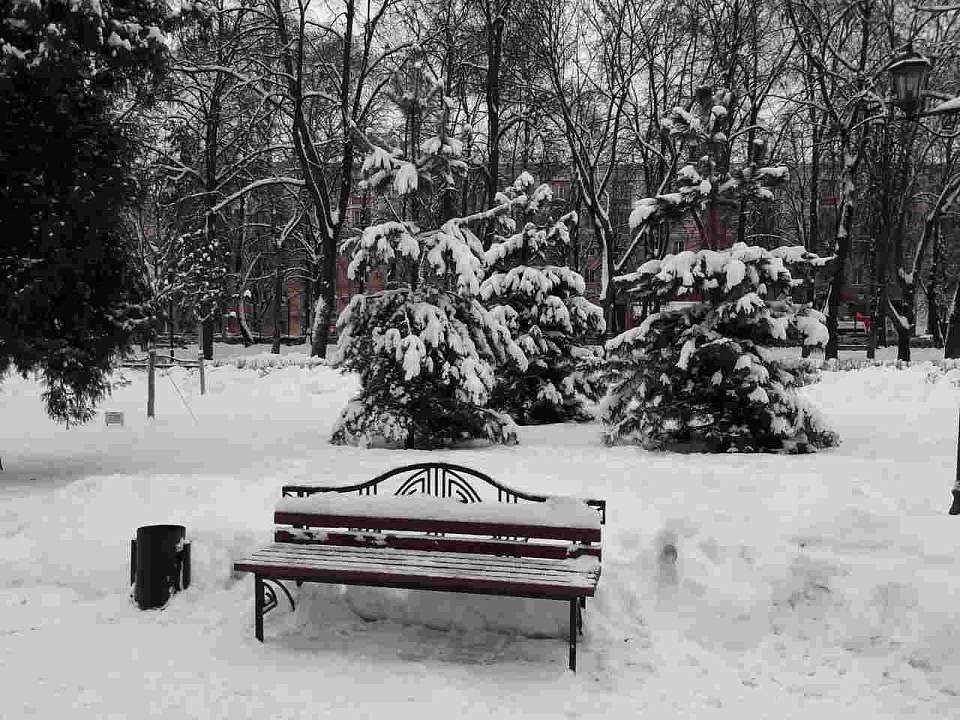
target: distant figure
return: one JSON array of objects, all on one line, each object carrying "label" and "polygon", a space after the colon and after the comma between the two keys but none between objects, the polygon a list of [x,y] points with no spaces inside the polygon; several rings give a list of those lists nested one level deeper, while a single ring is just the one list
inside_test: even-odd
[{"label": "distant figure", "polygon": [[854,318],[855,322],[861,322],[864,328],[865,333],[869,333],[870,329],[871,319],[869,316],[864,314],[859,311],[854,311]]}]

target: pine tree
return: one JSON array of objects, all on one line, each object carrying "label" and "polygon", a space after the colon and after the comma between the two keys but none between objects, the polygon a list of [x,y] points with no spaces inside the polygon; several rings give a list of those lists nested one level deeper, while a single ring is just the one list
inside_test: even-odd
[{"label": "pine tree", "polygon": [[[826,260],[793,245],[769,251],[739,243],[724,251],[688,251],[643,263],[635,274],[625,277],[639,298],[660,307],[638,326],[608,341],[606,370],[610,390],[602,403],[605,442],[612,444],[626,440],[638,442],[649,448],[755,452],[764,451],[808,452],[837,444],[837,435],[824,427],[817,411],[796,393],[797,379],[765,350],[765,346],[787,342],[822,345],[828,338],[823,315],[810,307],[794,304],[789,291],[801,282],[793,276],[824,264]],[[686,297],[699,298],[689,302],[676,302]]]},{"label": "pine tree", "polygon": [[121,208],[135,200],[129,115],[121,125],[116,109],[117,99],[148,101],[166,54],[162,33],[174,23],[164,4],[145,0],[117,0],[113,2],[0,2],[0,112],[0,277],[0,376],[12,366],[22,373],[41,371],[47,387],[45,398],[48,414],[61,421],[83,421],[92,417],[92,407],[108,390],[106,376],[118,354],[129,346],[132,333],[149,315],[135,294],[123,237]]},{"label": "pine tree", "polygon": [[498,237],[485,254],[485,262],[493,269],[481,286],[480,295],[495,317],[507,326],[528,359],[528,368],[507,367],[498,373],[498,381],[490,400],[491,407],[509,413],[520,425],[590,419],[587,403],[598,399],[598,386],[593,377],[601,358],[585,344],[588,334],[600,333],[604,330],[603,310],[583,297],[585,284],[581,275],[567,267],[545,264],[550,251],[559,251],[561,258],[569,241],[569,226],[577,222],[576,212],[571,212],[551,222],[537,224],[536,219],[548,206],[552,196],[549,185],[535,186],[534,178],[524,171],[513,185],[497,196],[497,202],[514,202],[518,207],[522,228],[518,230],[514,217],[500,217],[500,225],[511,235]]},{"label": "pine tree", "polygon": [[[417,220],[398,218],[367,226],[355,241],[347,275],[359,278],[368,266],[384,263],[392,266],[394,281],[385,291],[356,296],[338,318],[340,368],[359,373],[361,389],[338,418],[331,441],[336,444],[402,443],[407,447],[434,448],[477,437],[507,444],[517,442],[516,426],[509,417],[486,407],[498,367],[511,363],[525,369],[527,360],[507,328],[480,303],[479,295],[484,269],[482,244],[469,227],[509,212],[518,201],[510,201],[468,217],[445,218],[456,176],[465,168],[460,158],[462,143],[447,134],[449,100],[437,88],[426,95],[442,102],[437,135],[412,146],[417,155],[408,158],[398,147],[390,150],[372,143],[363,167],[369,187],[391,187],[419,210]],[[419,103],[414,103],[415,123],[420,128]]]}]

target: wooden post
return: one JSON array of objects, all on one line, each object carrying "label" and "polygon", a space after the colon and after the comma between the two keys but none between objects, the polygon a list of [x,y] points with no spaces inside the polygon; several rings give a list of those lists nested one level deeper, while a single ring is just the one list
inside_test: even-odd
[{"label": "wooden post", "polygon": [[200,391],[201,395],[205,395],[205,380],[204,359],[204,355],[202,349],[198,352],[199,373],[200,387]]},{"label": "wooden post", "polygon": [[148,354],[148,389],[147,412],[147,418],[155,418],[155,377],[156,351],[152,348]]}]

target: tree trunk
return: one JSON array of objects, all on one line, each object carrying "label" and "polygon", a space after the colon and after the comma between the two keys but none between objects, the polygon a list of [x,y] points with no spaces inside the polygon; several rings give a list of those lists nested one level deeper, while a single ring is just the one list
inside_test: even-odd
[{"label": "tree trunk", "polygon": [[[912,274],[907,277],[901,270],[899,279],[901,300],[899,313],[900,317],[895,317],[896,327],[898,338],[898,360],[905,361],[911,361],[910,341],[916,324],[916,279]],[[901,320],[906,322],[905,328]]]},{"label": "tree trunk", "polygon": [[301,305],[302,320],[301,323],[301,335],[305,336],[310,334],[312,327],[313,294],[312,285],[313,287],[312,274],[308,273],[308,277],[304,280],[303,298]]},{"label": "tree trunk", "polygon": [[[910,362],[911,358],[911,350],[910,345],[912,324],[905,328],[898,317],[896,323],[898,346],[898,361]],[[909,318],[903,318],[909,322]]]},{"label": "tree trunk", "polygon": [[325,358],[330,334],[329,330],[333,319],[333,315],[336,304],[336,254],[328,252],[324,254],[321,264],[321,277],[318,283],[319,287],[318,298],[314,310],[313,338],[311,348],[311,356]]},{"label": "tree trunk", "polygon": [[931,262],[930,276],[926,290],[927,316],[927,333],[931,336],[936,347],[943,347],[943,341],[937,293],[941,280],[941,269],[943,246],[943,236],[938,224]]},{"label": "tree trunk", "polygon": [[[807,248],[810,252],[819,253],[819,221],[820,175],[821,156],[822,150],[820,145],[822,134],[820,121],[816,107],[812,101],[809,110],[809,120],[811,124],[812,140],[811,150],[808,217]],[[814,91],[811,84],[810,94],[811,100],[815,98]],[[812,61],[808,61],[808,68],[812,69]],[[811,284],[811,302],[813,289]]]},{"label": "tree trunk", "polygon": [[839,342],[838,329],[838,317],[840,300],[845,286],[845,276],[857,203],[856,175],[863,151],[864,136],[861,130],[859,139],[855,148],[847,150],[844,154],[842,204],[840,220],[836,234],[835,259],[828,297],[826,319],[829,338],[825,351],[825,360],[837,359]]},{"label": "tree trunk", "polygon": [[[821,134],[818,112],[812,101],[809,108],[809,119],[812,134],[811,149],[808,214],[807,218],[806,249],[815,253],[819,253],[819,208],[820,186]],[[812,275],[805,284],[805,301],[812,305],[815,301],[815,282]],[[810,356],[812,345],[802,345],[801,356],[805,358]],[[811,100],[816,96],[811,83],[809,89]],[[812,69],[812,61],[808,60],[808,68]]]},{"label": "tree trunk", "polygon": [[[499,183],[500,151],[500,68],[502,56],[502,39],[504,27],[504,13],[510,0],[506,0],[502,9],[499,0],[487,0],[484,6],[487,40],[486,46],[487,66],[485,89],[487,117],[488,157],[486,185],[487,208],[493,207]],[[495,223],[491,221],[486,223],[482,237],[485,249],[492,243],[492,233]]]},{"label": "tree trunk", "polygon": [[[287,77],[288,90],[295,104],[292,120],[292,137],[297,159],[303,174],[305,188],[317,211],[320,227],[323,260],[321,266],[323,273],[317,305],[321,312],[315,312],[314,332],[311,344],[311,355],[325,357],[329,334],[329,323],[334,303],[337,236],[345,213],[345,199],[349,200],[349,185],[352,181],[353,151],[349,128],[345,118],[342,129],[345,138],[341,166],[341,184],[339,213],[335,219],[322,170],[327,166],[312,141],[310,125],[304,113],[301,79],[303,67],[304,38],[299,35],[294,43],[287,26],[284,5],[280,0],[272,0],[273,19],[283,51],[282,60]],[[349,107],[349,96],[354,6],[353,0],[347,0],[346,5],[346,25],[344,33],[343,62],[341,69],[341,114]],[[343,192],[343,183],[347,184],[346,199]],[[294,63],[293,52],[296,51],[298,63]]]},{"label": "tree trunk", "polygon": [[614,234],[608,218],[602,209],[594,209],[592,202],[589,207],[593,221],[595,235],[599,243],[602,262],[601,271],[601,283],[600,302],[603,310],[606,327],[604,336],[609,339],[615,335],[617,326],[615,314],[615,290],[611,273],[615,263]]},{"label": "tree trunk", "polygon": [[282,302],[284,290],[283,283],[283,271],[280,253],[280,249],[277,250],[274,272],[273,285],[274,285],[273,320],[274,331],[273,335],[272,354],[280,354],[281,336],[281,316]]},{"label": "tree trunk", "polygon": [[[218,178],[218,157],[221,110],[221,98],[224,88],[222,76],[218,74],[210,95],[210,103],[205,120],[204,151],[204,200],[207,210],[204,226],[204,241],[207,245],[207,251],[211,252],[218,235],[218,216],[211,211],[216,199],[216,192],[219,187]],[[201,318],[202,330],[202,352],[205,360],[213,360],[214,315],[219,310],[222,314],[223,296],[221,287],[216,300],[207,299],[211,306],[204,307],[202,303],[196,309]]]},{"label": "tree trunk", "polygon": [[239,300],[237,310],[238,323],[245,348],[255,344],[255,339],[249,327],[246,316],[245,308],[246,302],[246,298],[243,294],[245,288],[242,286],[240,287]]},{"label": "tree trunk", "polygon": [[894,240],[895,246],[895,265],[898,269],[897,276],[900,293],[898,308],[892,308],[897,336],[898,360],[907,362],[911,360],[910,340],[914,333],[916,322],[916,279],[924,253],[931,236],[925,229],[916,252],[916,258],[908,270],[904,271],[906,223],[907,208],[905,199],[910,192],[910,188],[907,184],[912,175],[911,161],[916,133],[904,125],[901,130],[898,146],[903,152],[902,167],[898,168],[896,176],[903,185],[895,185],[894,194],[898,199],[890,205],[897,209]]},{"label": "tree trunk", "polygon": [[953,359],[960,358],[960,311],[960,282],[958,282],[951,304],[947,326],[944,357],[947,359]]},{"label": "tree trunk", "polygon": [[877,238],[873,240],[871,251],[870,288],[870,305],[868,309],[870,320],[870,326],[867,339],[867,358],[873,360],[875,356],[878,335],[884,322],[885,298],[885,291],[886,280],[884,271],[886,263],[888,226],[884,217],[881,221],[881,227]]}]

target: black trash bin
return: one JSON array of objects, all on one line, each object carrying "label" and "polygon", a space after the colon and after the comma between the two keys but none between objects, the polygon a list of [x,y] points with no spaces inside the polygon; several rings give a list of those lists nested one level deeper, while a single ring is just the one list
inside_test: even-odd
[{"label": "black trash bin", "polygon": [[186,528],[180,525],[153,525],[138,528],[135,539],[131,541],[131,560],[130,573],[134,599],[142,610],[164,606],[172,593],[190,587],[190,544],[185,542]]}]

